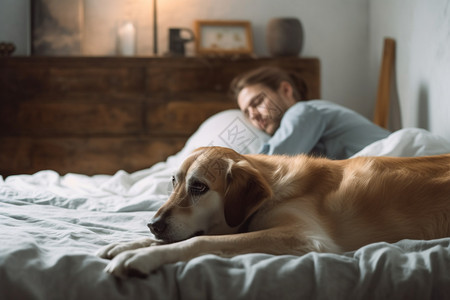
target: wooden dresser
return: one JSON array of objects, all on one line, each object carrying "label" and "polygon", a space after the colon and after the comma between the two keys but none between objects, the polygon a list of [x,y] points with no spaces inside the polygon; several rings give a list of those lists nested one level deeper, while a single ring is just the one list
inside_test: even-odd
[{"label": "wooden dresser", "polygon": [[242,72],[264,65],[274,65],[298,71],[306,81],[309,93],[308,98],[320,98],[320,67],[318,59],[283,58],[279,59],[263,58],[155,58],[81,57],[73,58],[51,57],[14,57],[0,59],[0,175],[27,174],[46,169],[54,170],[62,174],[70,172],[88,174],[111,174],[121,169],[131,172],[148,167],[181,149],[187,139],[205,119],[217,112],[237,106],[228,94],[229,85],[233,77]]}]

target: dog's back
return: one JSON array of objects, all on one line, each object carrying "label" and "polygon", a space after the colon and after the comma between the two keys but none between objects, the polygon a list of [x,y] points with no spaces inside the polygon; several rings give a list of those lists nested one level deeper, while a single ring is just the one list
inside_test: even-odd
[{"label": "dog's back", "polygon": [[282,156],[267,156],[253,155],[247,157],[260,171],[274,190],[274,202],[282,206],[284,201],[291,202],[291,198],[297,198],[296,205],[309,214],[314,214],[314,219],[320,220],[323,228],[342,250],[353,250],[370,243],[379,241],[394,242],[404,238],[417,239],[430,239],[450,236],[450,155],[410,158],[378,157],[361,157],[339,161],[301,156],[292,157]]},{"label": "dog's back", "polygon": [[326,197],[328,213],[335,221],[331,231],[332,235],[344,249],[356,249],[363,245],[378,241],[394,242],[403,239],[432,239],[450,236],[450,155],[414,158],[359,158],[346,161],[340,188]]}]

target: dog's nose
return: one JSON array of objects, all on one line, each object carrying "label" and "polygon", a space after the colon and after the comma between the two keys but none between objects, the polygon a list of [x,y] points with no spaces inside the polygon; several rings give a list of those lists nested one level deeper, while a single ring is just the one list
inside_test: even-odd
[{"label": "dog's nose", "polygon": [[163,233],[167,226],[167,224],[162,218],[158,218],[154,220],[153,220],[149,223],[147,225],[152,233],[156,235],[159,235]]}]

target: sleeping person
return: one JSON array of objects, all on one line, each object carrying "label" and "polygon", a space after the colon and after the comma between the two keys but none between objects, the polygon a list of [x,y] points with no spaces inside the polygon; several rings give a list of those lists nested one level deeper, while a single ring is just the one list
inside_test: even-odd
[{"label": "sleeping person", "polygon": [[295,74],[275,67],[262,67],[236,77],[231,84],[231,91],[241,110],[253,126],[269,134],[271,138],[262,147],[259,153],[268,154],[284,154],[293,155],[303,153],[327,157],[333,159],[347,159],[371,143],[387,137],[390,132],[376,125],[358,113],[342,106],[323,100],[306,100],[306,86],[302,79]]}]

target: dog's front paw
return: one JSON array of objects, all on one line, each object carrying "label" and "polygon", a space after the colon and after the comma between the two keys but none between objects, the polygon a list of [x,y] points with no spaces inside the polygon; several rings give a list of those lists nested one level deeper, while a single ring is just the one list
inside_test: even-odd
[{"label": "dog's front paw", "polygon": [[146,248],[144,249],[139,249],[127,251],[121,253],[112,259],[105,269],[106,272],[120,278],[125,278],[129,276],[133,276],[144,277],[148,275],[152,271],[164,264],[162,260],[161,253],[157,249],[151,248]]},{"label": "dog's front paw", "polygon": [[98,250],[96,253],[97,256],[102,258],[111,259],[115,257],[119,254],[125,251],[152,246],[161,244],[157,241],[149,238],[144,239],[132,242],[124,243],[114,243],[106,246]]}]

